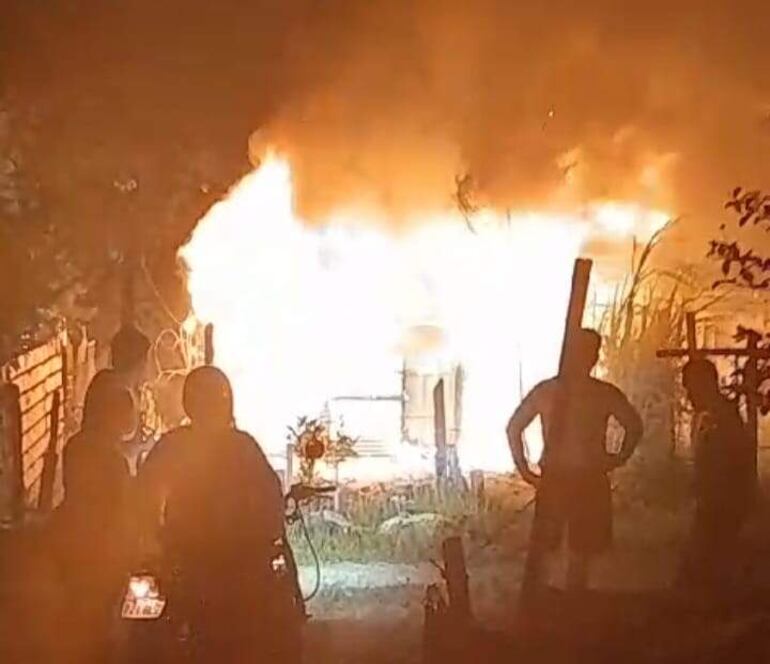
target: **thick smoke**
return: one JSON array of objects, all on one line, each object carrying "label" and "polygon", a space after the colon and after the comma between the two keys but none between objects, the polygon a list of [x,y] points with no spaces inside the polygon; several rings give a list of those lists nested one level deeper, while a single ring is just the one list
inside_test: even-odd
[{"label": "thick smoke", "polygon": [[16,47],[18,70],[39,83],[38,96],[49,103],[51,116],[87,124],[89,109],[107,109],[118,119],[123,151],[130,151],[133,138],[150,136],[156,149],[176,131],[226,151],[235,140],[244,151],[249,131],[260,131],[252,144],[275,142],[292,158],[301,212],[312,219],[335,205],[365,202],[389,210],[396,219],[403,211],[451,205],[456,175],[471,174],[478,203],[507,208],[575,204],[598,198],[629,198],[715,224],[726,192],[737,184],[767,184],[767,152],[770,147],[770,39],[770,4],[761,0],[639,3],[424,0],[313,0],[205,3],[201,1],[136,2],[44,4],[21,14]]},{"label": "thick smoke", "polygon": [[301,73],[288,103],[280,107],[268,128],[295,158],[301,205],[312,208],[360,194],[397,210],[448,202],[456,173],[471,173],[481,202],[506,207],[578,203],[597,198],[630,198],[692,217],[717,216],[725,192],[736,183],[759,184],[767,177],[767,150],[770,146],[770,79],[762,73],[770,63],[770,42],[763,38],[761,25],[770,26],[770,6],[756,1],[753,7],[703,1],[687,9],[682,3],[521,3],[491,0],[472,3],[443,0],[418,3],[355,3],[326,23],[308,21],[288,38],[292,68]]}]

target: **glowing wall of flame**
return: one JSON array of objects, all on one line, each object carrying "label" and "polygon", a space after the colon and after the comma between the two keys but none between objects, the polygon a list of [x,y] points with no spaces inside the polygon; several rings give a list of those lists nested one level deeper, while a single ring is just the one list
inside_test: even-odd
[{"label": "glowing wall of flame", "polygon": [[[216,361],[233,380],[238,424],[254,434],[279,466],[285,450],[286,428],[300,415],[317,415],[328,398],[343,394],[391,394],[398,379],[408,331],[416,325],[437,325],[444,331],[442,347],[432,349],[425,361],[461,362],[465,370],[461,458],[464,466],[507,470],[511,464],[504,433],[506,421],[524,391],[556,369],[573,262],[589,230],[585,218],[536,213],[519,213],[510,218],[483,211],[476,220],[481,230],[473,235],[457,213],[438,214],[407,226],[413,230],[391,235],[371,219],[350,213],[334,215],[317,225],[307,225],[293,211],[291,173],[288,163],[272,155],[204,216],[181,255],[189,269],[188,286],[197,318],[215,323]],[[611,229],[618,216],[604,210],[598,220]]]}]

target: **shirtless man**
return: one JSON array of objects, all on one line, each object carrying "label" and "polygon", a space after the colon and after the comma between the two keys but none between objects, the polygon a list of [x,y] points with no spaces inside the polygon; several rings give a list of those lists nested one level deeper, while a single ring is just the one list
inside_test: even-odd
[{"label": "shirtless man", "polygon": [[[523,400],[508,424],[507,434],[515,465],[522,477],[536,489],[535,512],[523,587],[525,596],[543,584],[545,555],[559,547],[565,529],[568,535],[569,560],[567,578],[568,589],[579,591],[587,588],[590,560],[610,546],[612,537],[612,509],[608,473],[627,462],[644,433],[641,418],[622,392],[615,386],[592,377],[591,373],[599,358],[601,337],[592,330],[582,329],[576,336],[572,356],[562,374],[538,384]],[[542,420],[544,445],[539,474],[533,471],[526,459],[523,432],[538,415]],[[608,422],[612,416],[625,431],[620,451],[614,455],[607,451]]]}]

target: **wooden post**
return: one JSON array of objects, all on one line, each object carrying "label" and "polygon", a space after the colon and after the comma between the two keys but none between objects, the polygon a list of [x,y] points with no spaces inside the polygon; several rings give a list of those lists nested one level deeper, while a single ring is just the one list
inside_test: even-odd
[{"label": "wooden post", "polygon": [[758,477],[758,463],[759,413],[760,406],[758,377],[759,373],[757,352],[759,340],[759,335],[750,331],[747,340],[747,347],[748,355],[744,372],[746,405],[747,428],[753,452],[752,461],[752,476],[756,481]]},{"label": "wooden post", "polygon": [[483,471],[479,470],[473,470],[470,474],[471,491],[476,503],[477,507],[481,508],[484,505],[486,497],[485,492],[485,479]]},{"label": "wooden post", "polygon": [[8,496],[7,515],[14,523],[23,520],[25,497],[20,400],[20,392],[18,387],[12,383],[0,384],[0,443],[4,442],[5,449],[1,450],[5,459],[2,480],[5,485],[1,493]]},{"label": "wooden post", "polygon": [[401,378],[400,395],[400,429],[402,441],[405,441],[409,439],[409,433],[407,423],[407,400],[408,396],[407,387],[407,363],[405,357],[402,362],[402,368],[400,374]]},{"label": "wooden post", "polygon": [[435,453],[435,460],[436,480],[439,488],[443,487],[447,474],[447,452],[446,429],[446,422],[444,396],[444,381],[442,377],[435,386],[433,393],[434,413],[434,434],[436,450]]},{"label": "wooden post", "polygon": [[[695,314],[688,311],[685,315],[685,329],[686,335],[685,340],[688,360],[693,360],[703,357],[698,350],[696,319]],[[696,427],[697,417],[694,415],[690,417],[689,446],[692,451],[696,447],[697,425]]]},{"label": "wooden post", "polygon": [[443,553],[445,565],[444,571],[449,601],[449,608],[454,624],[459,625],[468,625],[472,617],[466,565],[463,546],[461,538],[454,536],[443,541]]},{"label": "wooden post", "polygon": [[580,258],[575,261],[572,279],[572,285],[565,326],[559,366],[559,374],[562,374],[567,364],[575,336],[582,326],[592,265],[592,261]]},{"label": "wooden post", "polygon": [[214,362],[215,347],[214,346],[214,328],[213,323],[208,323],[204,329],[204,363],[211,366]]},{"label": "wooden post", "polygon": [[454,446],[457,446],[462,433],[462,408],[464,392],[464,386],[465,374],[462,365],[458,364],[455,369],[454,376],[453,414],[453,434],[452,438]]},{"label": "wooden post", "polygon": [[[566,318],[559,367],[559,378],[563,377],[570,362],[574,347],[574,342],[582,326],[592,265],[591,260],[578,258],[574,263],[571,289]],[[554,412],[555,416],[550,435],[551,439],[561,441],[564,436],[566,423],[571,420],[573,407],[570,392],[563,380],[558,380],[555,396]],[[523,583],[523,590],[528,602],[530,592],[543,582],[534,572],[542,568],[542,557],[546,554],[542,547],[529,546],[528,557],[525,567],[525,577]]]},{"label": "wooden post", "polygon": [[690,353],[690,357],[694,358],[699,355],[698,350],[695,313],[688,312],[685,316],[686,326],[686,338],[687,348]]},{"label": "wooden post", "polygon": [[53,394],[50,414],[49,441],[43,456],[43,469],[41,475],[41,486],[37,509],[44,512],[51,512],[55,507],[55,490],[56,476],[59,458],[58,450],[59,430],[59,425],[61,413],[61,391],[57,389]]},{"label": "wooden post", "polygon": [[[572,283],[561,352],[559,367],[559,376],[563,375],[570,361],[574,346],[574,341],[582,326],[582,321],[586,302],[592,264],[589,259],[576,259],[573,271]],[[565,424],[570,418],[570,397],[569,393],[562,384],[557,393],[556,415],[552,433],[553,438],[557,440],[562,437]]]},{"label": "wooden post", "polygon": [[286,447],[286,460],[285,483],[284,491],[288,492],[292,485],[294,477],[294,451],[295,447],[293,443],[288,443]]},{"label": "wooden post", "polygon": [[424,611],[422,664],[445,664],[448,660],[447,636],[452,627],[447,624],[448,611],[444,596],[438,584],[432,584],[427,587],[423,603]]}]

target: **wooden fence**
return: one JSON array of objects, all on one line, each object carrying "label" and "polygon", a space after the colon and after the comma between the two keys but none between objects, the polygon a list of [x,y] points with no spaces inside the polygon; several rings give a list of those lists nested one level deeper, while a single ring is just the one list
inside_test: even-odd
[{"label": "wooden fence", "polygon": [[63,497],[61,460],[63,448],[77,423],[86,385],[94,372],[95,346],[84,337],[76,346],[63,331],[43,344],[19,356],[0,368],[0,519],[14,519],[26,510],[49,510],[59,504]]}]

